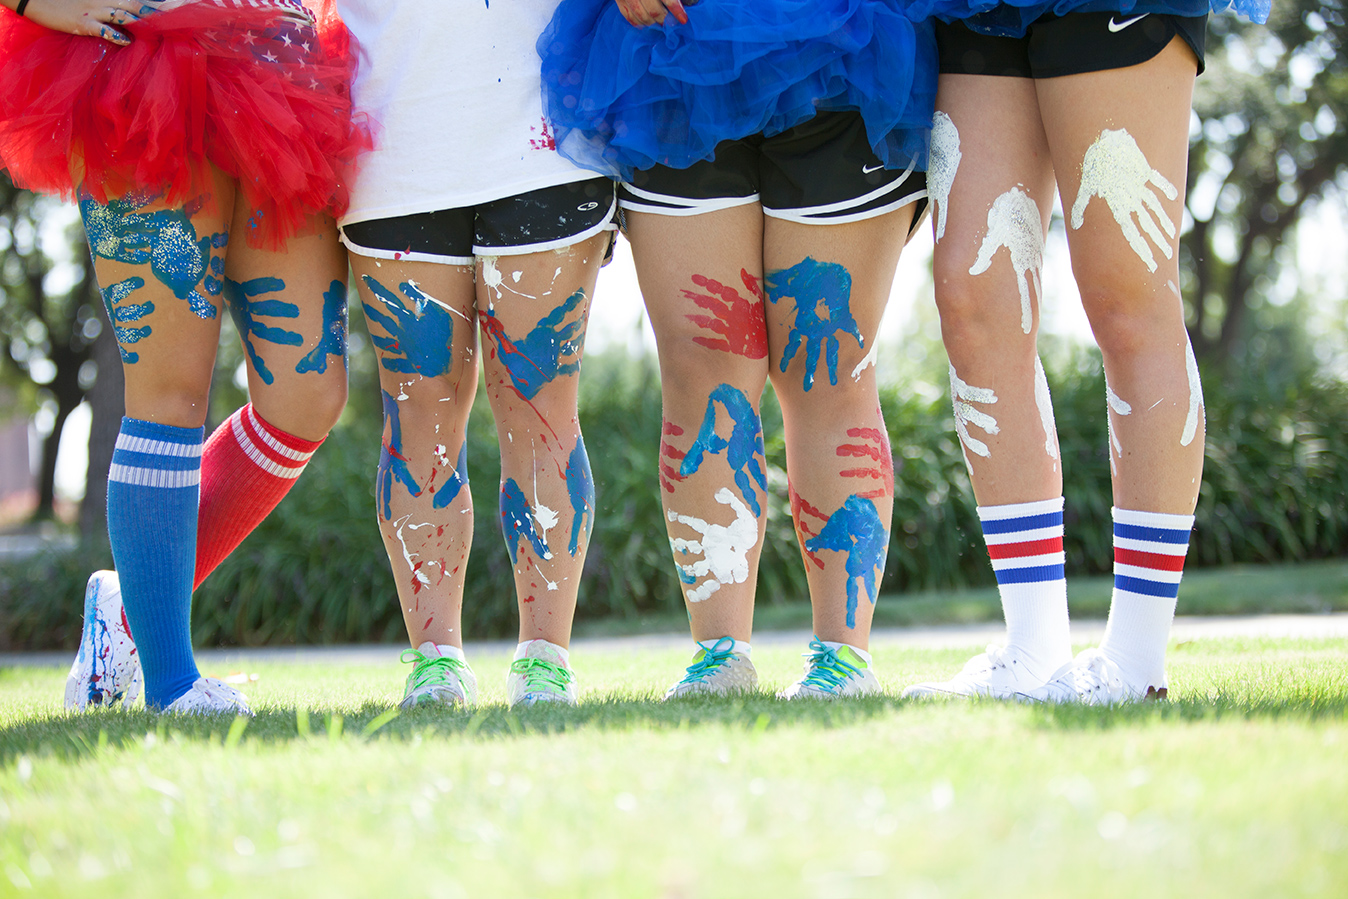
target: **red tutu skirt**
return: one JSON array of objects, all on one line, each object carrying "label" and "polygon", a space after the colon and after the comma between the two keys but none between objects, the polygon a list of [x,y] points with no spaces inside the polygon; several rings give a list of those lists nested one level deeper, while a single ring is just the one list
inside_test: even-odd
[{"label": "red tutu skirt", "polygon": [[212,165],[234,179],[254,212],[246,235],[251,245],[278,247],[317,211],[340,215],[346,208],[354,159],[369,143],[368,130],[352,120],[350,89],[355,63],[349,33],[325,0],[314,27],[292,21],[285,0],[197,0],[123,26],[133,37],[131,45],[119,48],[101,39],[52,31],[0,8],[0,160],[17,186],[72,197],[80,189],[103,203],[132,191],[153,189],[168,203],[178,205],[210,190]]}]

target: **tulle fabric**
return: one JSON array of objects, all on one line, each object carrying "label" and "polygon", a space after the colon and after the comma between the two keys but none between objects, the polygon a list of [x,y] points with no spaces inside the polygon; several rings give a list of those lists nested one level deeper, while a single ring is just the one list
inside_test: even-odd
[{"label": "tulle fabric", "polygon": [[936,89],[936,47],[929,26],[907,17],[901,0],[705,0],[687,8],[689,22],[681,25],[668,15],[663,26],[633,27],[620,14],[613,0],[563,0],[537,44],[542,63],[545,112],[553,126],[558,151],[577,164],[612,177],[628,179],[633,171],[658,163],[681,168],[712,157],[717,142],[763,133],[771,137],[827,109],[859,109],[876,152],[888,167],[925,169],[927,142]]},{"label": "tulle fabric", "polygon": [[346,207],[350,169],[358,152],[370,144],[366,129],[353,123],[349,87],[355,64],[349,34],[325,0],[315,29],[291,24],[278,15],[284,4],[236,0],[203,0],[147,16],[125,27],[134,39],[128,47],[116,47],[103,40],[51,31],[5,10],[0,11],[0,160],[18,186],[70,197],[85,190],[101,203],[133,191],[153,190],[171,204],[183,203],[209,188],[212,164],[235,179],[254,213],[245,234],[253,246],[278,246],[318,210],[339,214]]},{"label": "tulle fabric", "polygon": [[1207,14],[1234,13],[1259,23],[1267,22],[1272,0],[1006,0],[913,0],[909,9],[910,15],[921,18],[934,16],[948,22],[962,21],[972,29],[986,34],[1015,37],[1023,36],[1031,23],[1046,14],[1063,15],[1070,12],[1113,12],[1123,15],[1158,13],[1195,17]]}]

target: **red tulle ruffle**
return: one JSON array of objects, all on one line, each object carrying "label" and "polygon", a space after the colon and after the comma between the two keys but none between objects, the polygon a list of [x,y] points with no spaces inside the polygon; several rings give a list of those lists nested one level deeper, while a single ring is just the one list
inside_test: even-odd
[{"label": "red tulle ruffle", "polygon": [[331,0],[322,0],[315,27],[296,24],[282,14],[285,5],[232,0],[202,0],[148,16],[124,28],[134,36],[128,47],[116,47],[102,40],[52,31],[0,8],[0,161],[18,186],[70,197],[82,189],[102,203],[133,190],[155,189],[170,204],[185,202],[209,189],[212,164],[235,180],[254,213],[245,230],[249,244],[277,246],[320,210],[338,215],[345,210],[355,155],[369,146],[368,130],[352,120],[350,84],[355,64],[350,35],[332,10]]}]

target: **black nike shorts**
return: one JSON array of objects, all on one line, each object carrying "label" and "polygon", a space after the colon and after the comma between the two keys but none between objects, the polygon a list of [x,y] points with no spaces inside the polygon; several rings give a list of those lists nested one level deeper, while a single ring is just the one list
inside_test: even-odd
[{"label": "black nike shorts", "polygon": [[1178,34],[1189,46],[1197,57],[1199,75],[1205,68],[1205,37],[1207,16],[1185,17],[1157,13],[1128,15],[1106,12],[1077,12],[1062,16],[1048,15],[1034,21],[1023,38],[986,35],[973,30],[962,23],[935,22],[941,73],[1036,78],[1049,78],[1129,67],[1154,58]]},{"label": "black nike shorts", "polygon": [[690,216],[760,202],[765,216],[806,224],[837,224],[875,217],[915,203],[914,228],[928,205],[925,172],[886,169],[872,149],[860,114],[853,111],[822,111],[806,121],[772,138],[759,135],[718,143],[714,158],[682,169],[658,165],[636,172],[631,183],[618,186],[621,210],[675,216]]}]

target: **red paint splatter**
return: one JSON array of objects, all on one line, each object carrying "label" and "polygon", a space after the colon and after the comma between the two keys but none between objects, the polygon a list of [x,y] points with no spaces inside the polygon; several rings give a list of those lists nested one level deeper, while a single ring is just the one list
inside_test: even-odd
[{"label": "red paint splatter", "polygon": [[821,522],[827,522],[828,516],[817,508],[806,501],[796,491],[793,484],[788,482],[789,501],[794,522],[795,522],[798,539],[804,555],[820,569],[825,567],[824,562],[814,553],[804,548],[807,540],[817,535],[818,531],[812,529],[804,516],[808,515],[817,518]]},{"label": "red paint splatter", "polygon": [[526,603],[532,603],[536,601],[536,599],[533,595],[529,595],[522,600]]},{"label": "red paint splatter", "polygon": [[422,629],[423,631],[428,630],[431,626],[434,620],[434,615],[428,617],[423,625]]},{"label": "red paint splatter", "polygon": [[[530,139],[530,148],[542,150],[556,150],[555,137],[551,129],[550,123],[544,118],[541,122],[541,137],[538,139]],[[531,132],[537,133],[539,129],[531,127]]]},{"label": "red paint splatter", "polygon": [[843,444],[837,447],[836,453],[839,457],[870,458],[875,464],[871,466],[845,469],[840,472],[841,477],[877,479],[881,484],[873,490],[857,493],[860,498],[875,499],[892,494],[894,480],[893,459],[887,434],[883,429],[869,428],[852,428],[847,431],[848,437],[861,438],[869,443]]},{"label": "red paint splatter", "polygon": [[[676,448],[667,440],[662,440],[660,451],[661,458],[659,476],[661,484],[667,492],[674,493],[673,482],[680,481],[684,479],[677,466],[665,460],[671,460],[678,462],[685,458],[686,453]],[[684,429],[668,421],[663,421],[663,433],[666,438],[670,436],[680,436],[684,435]]]},{"label": "red paint splatter", "polygon": [[757,279],[742,268],[741,279],[754,299],[744,298],[732,287],[701,275],[693,274],[692,282],[708,292],[701,293],[685,289],[682,294],[711,315],[690,314],[685,317],[699,327],[713,332],[717,337],[700,336],[693,338],[694,342],[705,347],[726,351],[753,359],[766,358],[768,349],[764,296]]}]

